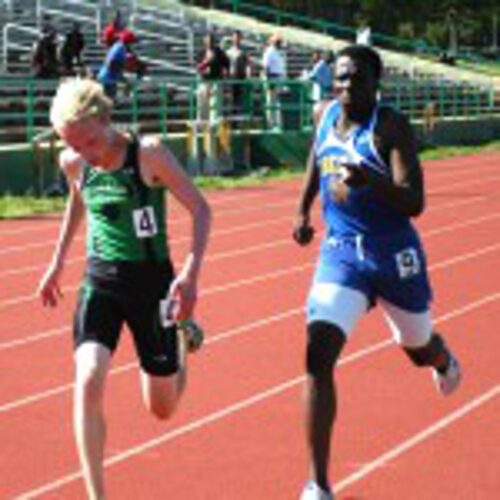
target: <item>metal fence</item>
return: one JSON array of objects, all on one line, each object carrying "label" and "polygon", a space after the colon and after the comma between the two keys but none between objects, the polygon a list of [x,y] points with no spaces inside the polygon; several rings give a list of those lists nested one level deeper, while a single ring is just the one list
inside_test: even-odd
[{"label": "metal fence", "polygon": [[[168,80],[154,79],[137,82],[120,89],[115,101],[114,120],[118,123],[125,124],[147,132],[159,133],[163,136],[176,132],[185,132],[194,125],[213,125],[223,120],[241,128],[260,130],[306,130],[312,126],[312,112],[314,105],[312,83],[302,80],[276,80],[250,79],[242,81],[201,81],[196,78],[172,78]],[[489,115],[500,111],[496,105],[494,87],[473,85],[466,82],[442,80],[400,80],[389,79],[382,86],[381,99],[406,113],[411,120],[426,119],[431,113],[434,118]],[[29,78],[24,79],[4,78],[0,80],[0,143],[15,142],[30,142],[34,135],[49,127],[48,117],[50,102],[58,82]]]}]

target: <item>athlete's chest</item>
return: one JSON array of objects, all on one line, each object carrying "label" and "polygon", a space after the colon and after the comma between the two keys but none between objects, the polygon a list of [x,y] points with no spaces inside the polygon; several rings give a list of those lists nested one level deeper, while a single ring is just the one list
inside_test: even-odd
[{"label": "athlete's chest", "polygon": [[95,173],[88,176],[83,187],[83,194],[84,200],[87,206],[92,207],[103,204],[114,203],[123,205],[133,203],[135,190],[133,174],[134,175],[133,169],[129,172],[125,167],[120,172],[109,174]]}]

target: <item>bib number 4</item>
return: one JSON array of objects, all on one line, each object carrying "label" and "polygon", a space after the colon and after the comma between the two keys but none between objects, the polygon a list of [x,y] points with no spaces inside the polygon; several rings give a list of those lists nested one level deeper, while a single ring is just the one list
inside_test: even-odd
[{"label": "bib number 4", "polygon": [[157,234],[158,230],[157,222],[155,216],[153,208],[150,206],[148,206],[133,210],[133,219],[135,231],[138,238],[147,238],[152,237]]}]

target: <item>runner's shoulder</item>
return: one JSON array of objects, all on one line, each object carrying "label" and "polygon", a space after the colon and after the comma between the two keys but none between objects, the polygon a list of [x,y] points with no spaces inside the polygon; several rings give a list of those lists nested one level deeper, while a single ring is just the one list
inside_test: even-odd
[{"label": "runner's shoulder", "polygon": [[84,161],[80,154],[70,148],[65,148],[60,152],[59,157],[59,166],[65,176],[69,179],[75,179],[80,177],[84,162]]}]

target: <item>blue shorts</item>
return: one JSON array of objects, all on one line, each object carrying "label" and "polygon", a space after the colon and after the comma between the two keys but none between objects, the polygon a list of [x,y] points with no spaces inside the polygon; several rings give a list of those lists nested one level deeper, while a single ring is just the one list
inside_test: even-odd
[{"label": "blue shorts", "polygon": [[406,311],[416,313],[427,311],[432,299],[432,292],[428,277],[425,254],[417,234],[413,227],[386,237],[355,236],[337,239],[329,237],[322,242],[319,259],[314,276],[313,283],[333,283],[357,290],[364,294],[372,307],[376,302],[377,298],[380,297]]}]

